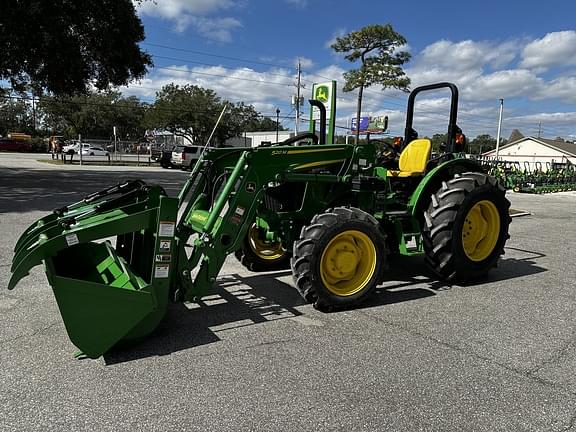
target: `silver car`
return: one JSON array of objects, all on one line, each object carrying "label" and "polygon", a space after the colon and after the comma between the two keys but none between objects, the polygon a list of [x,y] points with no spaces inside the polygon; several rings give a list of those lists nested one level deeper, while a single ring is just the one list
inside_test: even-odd
[{"label": "silver car", "polygon": [[201,152],[202,147],[198,146],[177,146],[172,150],[171,163],[176,167],[178,167],[184,170],[191,168],[195,162],[199,159]]}]

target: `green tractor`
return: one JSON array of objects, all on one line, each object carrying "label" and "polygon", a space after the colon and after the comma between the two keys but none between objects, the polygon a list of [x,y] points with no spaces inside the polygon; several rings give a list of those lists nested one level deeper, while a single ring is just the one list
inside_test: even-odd
[{"label": "green tractor", "polygon": [[[356,145],[325,144],[326,116],[322,103],[311,101],[320,111],[320,133],[306,132],[276,145],[254,148],[207,148],[177,197],[169,197],[162,188],[136,180],[113,186],[51,213],[28,228],[16,244],[9,290],[35,266],[43,262],[70,338],[83,354],[95,359],[120,343],[140,339],[154,330],[165,314],[169,302],[196,301],[212,288],[228,254],[233,254],[251,271],[269,271],[291,267],[295,286],[304,299],[323,311],[354,306],[370,295],[386,278],[389,254],[423,255],[430,268],[446,283],[464,283],[484,276],[497,263],[508,237],[509,203],[495,179],[483,173],[478,163],[459,156],[466,141],[457,125],[458,89],[451,83],[443,83],[415,88],[408,101],[405,137],[400,148],[372,141]],[[452,96],[447,143],[443,152],[431,157],[431,142],[420,138],[412,127],[415,98],[420,92],[448,87]]]}]

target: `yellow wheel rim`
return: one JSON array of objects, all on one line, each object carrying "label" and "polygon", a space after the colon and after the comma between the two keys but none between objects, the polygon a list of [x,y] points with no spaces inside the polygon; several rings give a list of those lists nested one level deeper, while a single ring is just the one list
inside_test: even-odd
[{"label": "yellow wheel rim", "polygon": [[258,258],[269,261],[277,260],[284,257],[285,253],[286,253],[282,246],[282,242],[270,242],[260,239],[258,227],[254,225],[249,229],[248,238],[248,243],[251,249]]},{"label": "yellow wheel rim", "polygon": [[370,281],[375,273],[377,257],[376,248],[370,237],[361,231],[353,230],[347,230],[335,236],[328,244],[322,254],[320,261],[320,271],[323,284],[331,293],[340,296],[351,296],[361,291]]},{"label": "yellow wheel rim", "polygon": [[496,206],[490,201],[484,200],[478,202],[471,208],[466,217],[462,231],[462,242],[464,251],[467,257],[471,260],[477,262],[484,260],[492,253],[497,243],[500,231],[500,216]]}]

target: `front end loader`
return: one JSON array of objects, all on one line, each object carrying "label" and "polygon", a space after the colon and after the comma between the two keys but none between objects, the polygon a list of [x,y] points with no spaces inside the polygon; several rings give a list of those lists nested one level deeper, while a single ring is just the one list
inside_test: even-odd
[{"label": "front end loader", "polygon": [[[165,314],[169,302],[196,301],[212,288],[228,254],[233,254],[251,271],[268,271],[291,267],[295,286],[304,299],[323,310],[354,306],[369,296],[386,277],[389,254],[422,255],[438,277],[450,283],[469,281],[484,276],[502,254],[510,220],[504,190],[473,161],[460,156],[465,140],[457,124],[458,89],[453,84],[443,83],[416,88],[409,97],[404,144],[399,152],[392,146],[372,141],[356,145],[327,145],[324,127],[319,134],[307,132],[276,145],[254,148],[209,148],[203,153],[177,197],[169,197],[162,188],[135,179],[90,195],[77,203],[56,210],[28,228],[16,244],[9,289],[13,288],[33,267],[43,262],[70,339],[87,356],[95,359],[121,343],[138,340],[153,331]],[[422,91],[448,88],[452,93],[448,138],[444,151],[432,156],[430,140],[420,139],[412,126],[415,97]],[[325,109],[315,101],[320,113],[320,125],[325,124]]]}]

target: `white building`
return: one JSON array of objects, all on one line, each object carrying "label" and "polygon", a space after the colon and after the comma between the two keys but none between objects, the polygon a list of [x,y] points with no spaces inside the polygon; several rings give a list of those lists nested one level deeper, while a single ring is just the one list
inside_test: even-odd
[{"label": "white building", "polygon": [[[565,163],[568,161],[576,165],[576,144],[572,143],[541,138],[529,137],[524,137],[520,139],[500,147],[498,157],[499,160],[514,162],[519,162],[523,169],[525,166],[524,162],[527,162],[532,170],[538,165],[541,165],[543,170],[546,170],[547,166],[554,162],[557,163]],[[490,158],[495,158],[495,150],[483,154],[483,156]]]},{"label": "white building", "polygon": [[293,136],[294,136],[294,132],[288,131],[278,131],[278,141],[277,138],[276,131],[265,131],[263,132],[247,132],[243,133],[241,137],[233,138],[234,142],[235,143],[229,144],[227,140],[226,144],[231,145],[235,147],[239,146],[252,147],[257,147],[263,144],[274,144],[278,142],[281,142]]}]

